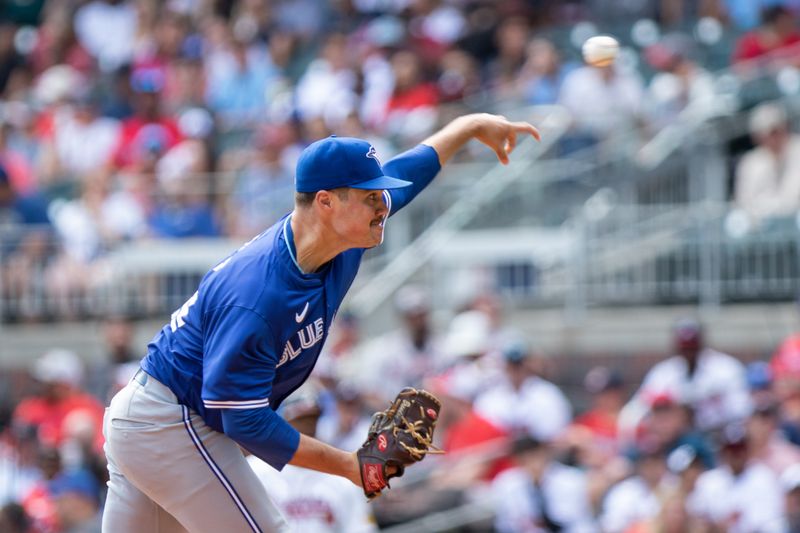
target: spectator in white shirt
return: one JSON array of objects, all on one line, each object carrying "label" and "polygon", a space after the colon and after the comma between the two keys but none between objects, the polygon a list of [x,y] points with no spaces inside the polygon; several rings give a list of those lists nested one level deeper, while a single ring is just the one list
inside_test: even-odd
[{"label": "spectator in white shirt", "polygon": [[755,108],[750,117],[749,129],[757,146],[744,155],[737,166],[734,196],[736,204],[749,216],[752,223],[757,224],[770,217],[793,215],[800,209],[800,135],[792,134],[788,127],[786,111],[778,104],[766,103]]},{"label": "spectator in white shirt", "polygon": [[600,520],[604,533],[621,533],[634,526],[649,522],[657,517],[662,510],[662,498],[673,491],[677,483],[675,478],[668,472],[664,455],[661,450],[645,447],[633,451],[636,474],[618,483],[610,489],[604,500]]},{"label": "spectator in white shirt", "polygon": [[475,408],[478,413],[496,425],[512,433],[523,433],[540,440],[548,442],[557,437],[571,421],[572,411],[570,403],[558,387],[535,374],[533,370],[535,359],[529,348],[519,341],[512,341],[503,349],[504,375],[496,384],[478,396],[475,402]]},{"label": "spectator in white shirt", "polygon": [[736,424],[727,426],[722,433],[721,466],[700,475],[692,498],[701,516],[719,530],[731,533],[765,533],[786,531],[783,495],[778,478],[761,462],[751,460],[744,425]]},{"label": "spectator in white shirt", "polygon": [[383,409],[386,401],[392,399],[396,392],[407,386],[418,387],[422,385],[423,378],[430,375],[441,362],[438,342],[434,335],[430,314],[430,305],[427,296],[420,287],[408,286],[398,291],[394,304],[397,313],[401,319],[402,327],[378,337],[364,344],[358,351],[357,357],[345,363],[347,368],[342,369],[344,376],[359,380],[359,384],[369,397],[367,402]]},{"label": "spectator in white shirt", "polygon": [[[251,455],[247,458],[250,466],[262,482],[271,498],[282,512],[292,531],[322,533],[371,533],[377,531],[374,519],[361,490],[346,479],[287,464],[280,473],[263,461]],[[319,387],[313,382],[307,382],[281,405],[282,416],[301,433],[314,437],[317,429],[317,424],[321,411]]]},{"label": "spectator in white shirt", "polygon": [[518,466],[499,475],[493,483],[491,492],[494,497],[495,515],[495,529],[501,533],[522,533],[550,531],[579,532],[592,532],[598,530],[593,520],[588,496],[586,475],[578,469],[561,464],[553,459],[550,445],[530,437],[522,437],[513,444],[513,456]]},{"label": "spectator in white shirt", "polygon": [[673,342],[676,355],[658,363],[647,373],[640,388],[625,407],[620,417],[621,438],[630,440],[648,410],[648,399],[663,395],[678,399],[692,408],[695,414],[694,426],[701,431],[717,429],[730,422],[743,419],[750,413],[751,403],[747,385],[745,366],[731,356],[704,346],[702,326],[695,319],[683,319],[677,322],[673,330]]},{"label": "spectator in white shirt", "polygon": [[584,138],[589,142],[596,142],[608,139],[615,135],[626,134],[638,127],[640,119],[641,103],[644,99],[644,89],[642,81],[636,73],[623,70],[616,66],[602,67],[585,66],[577,69],[566,75],[562,85],[559,100],[571,113],[573,124],[573,135]]}]

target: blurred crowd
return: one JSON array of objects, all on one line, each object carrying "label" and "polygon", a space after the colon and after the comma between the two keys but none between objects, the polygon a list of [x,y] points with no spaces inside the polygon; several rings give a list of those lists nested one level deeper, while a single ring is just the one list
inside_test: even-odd
[{"label": "blurred crowd", "polygon": [[[738,65],[744,77],[751,66],[798,67],[797,2],[735,0],[626,2],[603,1],[373,0],[118,0],[8,1],[0,9],[0,232],[0,278],[8,319],[75,317],[87,312],[79,298],[106,280],[104,258],[120,244],[140,239],[232,236],[243,240],[264,229],[291,208],[294,166],[299,153],[309,142],[333,133],[368,138],[384,160],[419,141],[441,123],[464,111],[558,104],[570,112],[573,126],[559,149],[567,153],[634,134],[646,138],[686,114],[697,116],[713,112],[714,79],[704,61],[709,47],[726,35],[736,36],[721,66]],[[582,66],[576,52],[591,20],[603,24],[623,21],[625,52],[615,67],[597,68]],[[775,172],[797,172],[768,151],[741,171],[742,191],[748,190],[748,176],[774,163]],[[786,208],[767,201],[743,206],[747,214]],[[763,120],[757,123],[758,144],[769,143]],[[789,184],[772,187],[780,197]],[[41,299],[56,302],[45,311]],[[628,22],[639,21],[632,34]]]},{"label": "blurred crowd", "polygon": [[[545,353],[521,333],[505,326],[502,307],[491,293],[475,297],[440,328],[434,322],[426,292],[408,285],[396,297],[397,329],[378,337],[363,338],[356,318],[344,315],[336,324],[309,383],[287,400],[278,411],[300,431],[346,450],[356,450],[365,439],[371,413],[383,409],[403,386],[425,387],[444,402],[434,443],[447,453],[426,458],[424,465],[409,469],[385,495],[367,506],[359,488],[341,479],[287,466],[280,474],[253,457],[251,464],[296,531],[366,532],[450,511],[449,530],[512,533],[575,531],[615,533],[656,532],[800,532],[800,335],[793,335],[777,347],[770,360],[743,361],[708,346],[702,324],[690,317],[675,322],[664,358],[618,358],[619,366],[592,366],[590,359],[577,365]],[[103,406],[135,373],[142,349],[133,344],[134,324],[120,316],[104,324],[105,358],[91,362],[65,349],[54,349],[38,358],[17,393],[3,398],[0,421],[0,531],[17,533],[98,532],[106,478],[101,429]]]}]

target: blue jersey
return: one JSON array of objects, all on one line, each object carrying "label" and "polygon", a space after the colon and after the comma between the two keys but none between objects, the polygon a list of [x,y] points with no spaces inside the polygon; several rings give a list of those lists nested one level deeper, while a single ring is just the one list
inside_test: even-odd
[{"label": "blue jersey", "polygon": [[[291,458],[299,444],[299,433],[274,413],[281,402],[307,379],[315,364],[338,308],[357,273],[364,250],[352,249],[341,253],[316,272],[308,274],[302,272],[296,262],[290,219],[288,215],[273,226],[250,241],[207,273],[193,296],[173,314],[171,320],[150,343],[142,366],[145,371],[169,387],[181,402],[199,414],[211,428],[227,434],[253,453],[280,470]],[[383,165],[386,175],[411,181],[414,185],[385,194],[390,214],[397,212],[431,181],[440,169],[437,153],[429,146],[419,145]]]}]

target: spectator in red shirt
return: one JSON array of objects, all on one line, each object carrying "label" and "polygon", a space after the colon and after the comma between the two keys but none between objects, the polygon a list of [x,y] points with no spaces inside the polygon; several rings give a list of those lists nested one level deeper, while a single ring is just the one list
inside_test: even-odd
[{"label": "spectator in red shirt", "polygon": [[17,427],[29,427],[36,431],[37,436],[42,445],[57,448],[63,444],[74,426],[91,424],[94,435],[94,446],[97,451],[101,450],[103,442],[102,431],[103,407],[96,399],[80,390],[79,386],[83,373],[82,363],[76,354],[67,350],[56,349],[48,352],[36,362],[32,374],[43,386],[42,394],[23,399],[14,411],[12,422]]},{"label": "spectator in red shirt", "polygon": [[420,58],[410,51],[399,51],[391,58],[391,64],[394,76],[394,91],[387,104],[386,111],[386,122],[387,134],[401,138],[403,144],[420,140],[428,134],[435,126],[438,115],[436,106],[439,100],[438,93],[435,84],[425,81],[423,74]]},{"label": "spectator in red shirt", "polygon": [[800,64],[800,34],[796,27],[793,14],[790,10],[782,6],[771,6],[762,11],[762,23],[760,27],[743,35],[737,43],[733,55],[733,62],[738,63],[763,57],[769,54],[769,59],[781,61],[785,60],[795,64]]},{"label": "spectator in red shirt", "polygon": [[158,158],[183,139],[177,123],[173,117],[167,116],[162,112],[162,92],[165,81],[164,71],[156,67],[142,67],[134,70],[131,76],[131,87],[134,91],[136,112],[132,117],[124,121],[121,129],[119,142],[113,156],[113,164],[118,168],[146,173],[152,173]]}]

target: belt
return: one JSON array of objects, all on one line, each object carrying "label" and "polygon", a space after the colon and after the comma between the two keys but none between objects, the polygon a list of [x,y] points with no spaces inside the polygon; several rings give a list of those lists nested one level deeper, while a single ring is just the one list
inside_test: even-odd
[{"label": "belt", "polygon": [[148,380],[149,375],[140,367],[135,374],[132,379],[140,385],[145,386]]}]

